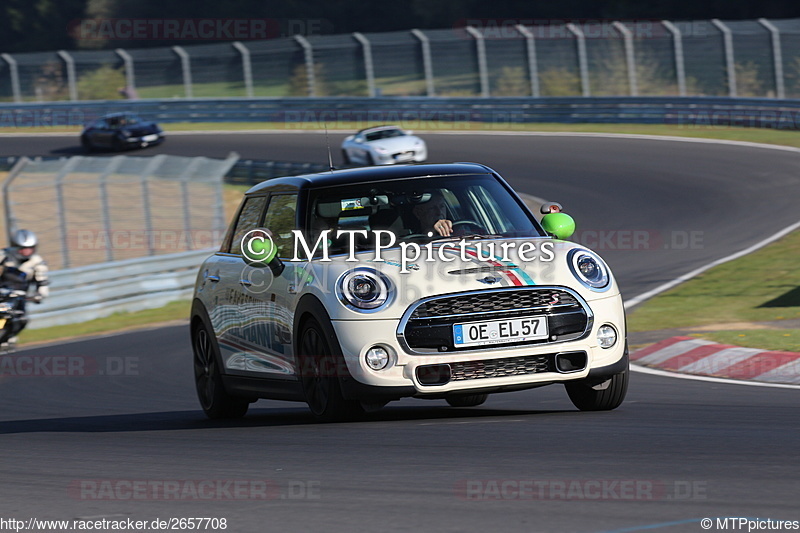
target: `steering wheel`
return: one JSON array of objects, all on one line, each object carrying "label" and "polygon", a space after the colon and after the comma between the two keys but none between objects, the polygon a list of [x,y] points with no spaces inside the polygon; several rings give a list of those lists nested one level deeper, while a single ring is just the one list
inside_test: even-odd
[{"label": "steering wheel", "polygon": [[[462,220],[453,223],[452,226],[454,235],[459,229],[462,234],[479,233],[486,233],[486,229],[479,223],[475,221],[471,220]],[[469,231],[467,228],[471,226],[478,231]]]}]

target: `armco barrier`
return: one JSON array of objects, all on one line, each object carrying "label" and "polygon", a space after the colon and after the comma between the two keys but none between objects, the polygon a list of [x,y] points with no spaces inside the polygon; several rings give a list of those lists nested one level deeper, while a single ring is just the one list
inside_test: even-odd
[{"label": "armco barrier", "polygon": [[521,97],[471,98],[391,97],[369,98],[340,97],[336,98],[268,98],[188,99],[0,104],[0,127],[18,127],[79,126],[107,113],[123,110],[136,112],[146,119],[162,123],[190,122],[268,122],[289,128],[310,124],[319,128],[355,123],[364,126],[379,123],[398,123],[407,128],[419,127],[449,129],[463,128],[470,122],[505,124],[547,122],[566,123],[625,123],[761,127],[783,129],[798,129],[800,121],[800,99],[784,100],[765,98],[693,97]]},{"label": "armco barrier", "polygon": [[31,320],[29,327],[33,329],[82,322],[107,316],[120,311],[134,311],[158,307],[171,301],[190,298],[199,266],[205,258],[212,254],[214,250],[203,250],[106,263],[73,269],[60,270],[51,273],[51,296],[40,305],[28,305]]}]

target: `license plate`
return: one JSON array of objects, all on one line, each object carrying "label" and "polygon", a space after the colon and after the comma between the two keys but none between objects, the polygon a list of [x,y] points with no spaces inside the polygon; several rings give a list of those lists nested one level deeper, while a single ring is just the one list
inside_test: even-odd
[{"label": "license plate", "polygon": [[546,317],[526,317],[520,318],[458,324],[453,324],[453,334],[455,347],[505,343],[522,342],[540,339],[548,337],[547,322]]},{"label": "license plate", "polygon": [[413,159],[415,153],[411,152],[404,152],[406,153],[401,153],[396,155],[395,157],[396,161],[405,161]]},{"label": "license plate", "polygon": [[158,135],[156,134],[151,134],[142,137],[142,141],[147,142],[152,142],[157,140],[158,139]]}]

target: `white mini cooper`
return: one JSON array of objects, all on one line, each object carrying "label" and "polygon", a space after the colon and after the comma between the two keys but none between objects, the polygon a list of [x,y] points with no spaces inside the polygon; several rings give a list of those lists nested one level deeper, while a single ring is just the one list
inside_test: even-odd
[{"label": "white mini cooper", "polygon": [[454,407],[478,406],[491,394],[562,383],[575,406],[582,410],[616,409],[625,398],[629,371],[624,310],[617,283],[603,260],[595,253],[566,239],[573,229],[558,226],[570,218],[562,213],[545,215],[540,224],[508,184],[490,168],[475,163],[362,168],[268,180],[248,190],[219,251],[205,261],[198,274],[191,313],[191,333],[197,391],[203,410],[211,418],[244,416],[250,403],[263,399],[306,401],[314,415],[325,420],[348,418],[405,397],[445,400]]}]

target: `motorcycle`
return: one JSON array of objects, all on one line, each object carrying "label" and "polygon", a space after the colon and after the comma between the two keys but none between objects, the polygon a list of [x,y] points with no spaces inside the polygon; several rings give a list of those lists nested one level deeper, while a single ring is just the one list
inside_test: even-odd
[{"label": "motorcycle", "polygon": [[25,291],[0,288],[0,351],[5,352],[12,351],[16,347],[8,342],[12,336],[12,326],[18,320],[24,318],[25,313],[20,302],[27,299],[27,294]]}]

